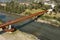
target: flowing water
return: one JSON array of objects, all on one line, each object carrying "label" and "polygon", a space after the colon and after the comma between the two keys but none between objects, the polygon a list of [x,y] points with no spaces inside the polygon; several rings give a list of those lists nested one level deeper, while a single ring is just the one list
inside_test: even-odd
[{"label": "flowing water", "polygon": [[[15,27],[18,29],[16,30],[20,30],[27,33],[35,35],[40,39],[43,40],[60,40],[60,28],[57,28],[51,25],[43,23],[35,22],[34,20],[30,19],[23,22],[20,22],[16,24],[14,24],[14,28]],[[0,13],[0,19],[6,22],[10,20],[11,22],[11,20],[15,20],[16,18],[20,18],[22,16],[10,15],[9,15],[5,13]]]}]

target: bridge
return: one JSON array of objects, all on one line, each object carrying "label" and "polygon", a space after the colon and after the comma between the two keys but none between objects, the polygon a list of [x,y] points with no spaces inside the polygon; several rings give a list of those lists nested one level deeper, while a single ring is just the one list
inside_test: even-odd
[{"label": "bridge", "polygon": [[28,16],[22,17],[23,18],[18,18],[14,20],[6,22],[7,23],[0,24],[0,28],[1,28],[6,32],[12,32],[16,29],[10,27],[12,26],[11,25],[16,23],[19,22],[26,21],[24,20],[30,19],[34,17],[40,16],[41,15],[49,11],[46,10],[44,11],[35,13]]}]

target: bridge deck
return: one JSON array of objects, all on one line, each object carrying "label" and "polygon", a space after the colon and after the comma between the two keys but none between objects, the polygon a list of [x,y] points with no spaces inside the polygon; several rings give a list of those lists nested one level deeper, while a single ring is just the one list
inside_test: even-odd
[{"label": "bridge deck", "polygon": [[33,17],[44,14],[44,13],[48,11],[43,11],[41,12],[36,13],[29,15],[31,16],[27,16],[20,18],[19,18],[15,20],[9,21],[0,25],[0,28],[2,28],[9,25],[14,24],[18,22],[24,21]]}]

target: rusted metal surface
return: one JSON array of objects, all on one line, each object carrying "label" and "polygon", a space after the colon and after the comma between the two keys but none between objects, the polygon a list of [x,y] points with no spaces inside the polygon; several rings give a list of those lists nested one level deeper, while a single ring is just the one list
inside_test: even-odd
[{"label": "rusted metal surface", "polygon": [[[7,22],[0,25],[0,28],[4,28],[6,26],[17,23],[17,22],[21,22],[31,18],[36,16],[44,14],[44,13],[48,11],[41,11],[43,12],[39,12],[29,15],[31,16],[27,16],[20,18],[10,21]],[[9,31],[10,31],[10,30],[9,29]]]},{"label": "rusted metal surface", "polygon": [[0,25],[0,28],[2,28],[9,25],[19,22],[24,21],[33,17],[36,16],[44,14],[44,13],[48,11],[43,11],[41,12],[36,13],[29,15],[31,16],[27,16],[20,18],[10,21]]}]

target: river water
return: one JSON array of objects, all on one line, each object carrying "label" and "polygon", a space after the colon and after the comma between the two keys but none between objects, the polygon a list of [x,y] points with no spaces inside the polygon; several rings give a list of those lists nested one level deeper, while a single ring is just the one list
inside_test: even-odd
[{"label": "river water", "polygon": [[[27,33],[32,34],[38,37],[39,39],[44,40],[60,40],[60,28],[57,28],[51,25],[43,23],[35,22],[34,20],[30,19],[28,20],[14,24],[14,27],[16,27],[16,29]],[[10,20],[11,22],[11,20],[15,20],[16,18],[20,18],[21,16],[14,15],[10,15],[5,13],[0,13],[0,19],[6,22]]]}]

